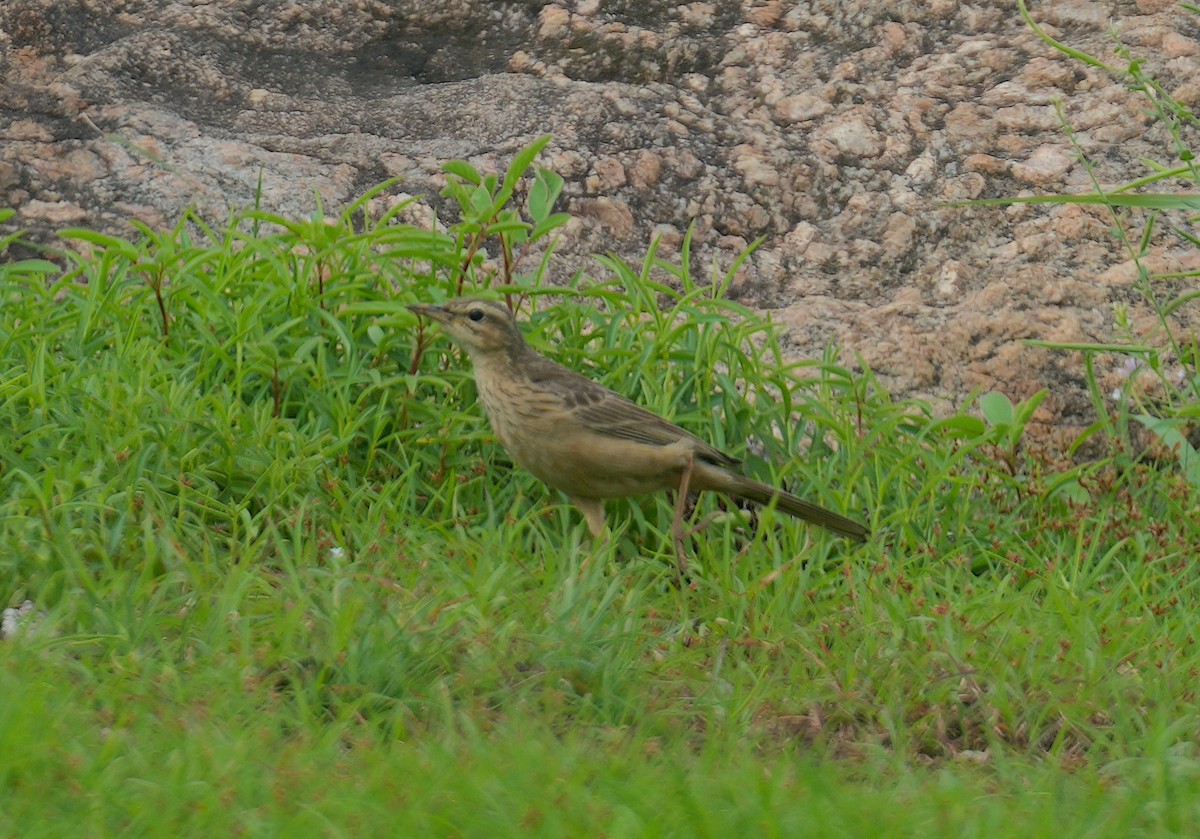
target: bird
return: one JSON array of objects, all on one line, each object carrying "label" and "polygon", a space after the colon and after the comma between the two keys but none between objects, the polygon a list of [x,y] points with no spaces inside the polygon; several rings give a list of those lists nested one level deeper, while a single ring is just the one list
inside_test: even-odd
[{"label": "bird", "polygon": [[600,538],[605,528],[603,500],[636,496],[667,490],[678,490],[672,530],[680,574],[686,571],[682,522],[688,492],[713,491],[774,508],[855,541],[864,542],[870,534],[866,526],[784,490],[743,475],[740,460],[601,384],[542,355],[527,343],[510,308],[499,300],[472,296],[451,299],[441,304],[409,304],[408,310],[437,324],[469,356],[478,394],[494,434],[514,462],[548,485],[564,493],[583,516],[593,537]]}]

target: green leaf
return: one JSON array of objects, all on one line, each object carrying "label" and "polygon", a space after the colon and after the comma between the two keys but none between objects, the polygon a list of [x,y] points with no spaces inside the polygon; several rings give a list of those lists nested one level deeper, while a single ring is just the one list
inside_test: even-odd
[{"label": "green leaf", "polygon": [[1200,194],[1190,193],[1139,193],[1135,194],[1119,193],[1089,193],[1080,195],[1054,195],[1011,197],[949,202],[953,206],[1004,206],[1014,204],[1070,204],[1169,210],[1200,210]]},{"label": "green leaf", "polygon": [[1156,348],[1148,345],[1139,345],[1107,343],[1069,342],[1049,341],[1037,339],[1022,339],[1021,343],[1025,345],[1053,349],[1086,352],[1111,352],[1125,354],[1133,354],[1148,355],[1157,353]]},{"label": "green leaf", "polygon": [[1014,408],[1012,402],[1004,395],[995,391],[982,395],[979,401],[981,411],[989,424],[994,427],[1008,426],[1014,423]]},{"label": "green leaf", "polygon": [[141,253],[134,244],[122,239],[87,229],[69,227],[60,231],[59,234],[63,239],[83,241],[106,249],[113,250],[135,261]]},{"label": "green leaf", "polygon": [[1027,400],[1018,404],[1016,407],[1015,420],[1018,427],[1023,430],[1032,417],[1036,410],[1048,395],[1048,390],[1043,389]]},{"label": "green leaf", "polygon": [[952,416],[936,422],[930,425],[930,431],[945,431],[954,437],[970,439],[981,437],[986,433],[987,429],[984,423],[976,417],[964,414]]},{"label": "green leaf", "polygon": [[530,229],[530,225],[517,218],[505,218],[487,226],[487,230],[489,234],[494,235],[512,232],[516,231],[525,232]]},{"label": "green leaf", "polygon": [[458,204],[461,209],[466,210],[469,204],[469,198],[471,191],[468,185],[461,181],[454,180],[449,182],[440,190],[439,194],[446,198],[453,200]]},{"label": "green leaf", "polygon": [[466,182],[476,185],[481,183],[482,177],[477,169],[465,160],[454,160],[446,162],[442,167],[443,171],[456,176]]},{"label": "green leaf", "polygon": [[529,234],[530,239],[536,240],[544,236],[569,222],[571,217],[569,213],[557,213],[547,217],[532,227]]},{"label": "green leaf", "polygon": [[487,184],[481,184],[470,194],[470,208],[477,216],[482,221],[486,221],[490,217],[493,204],[493,197],[487,188]]},{"label": "green leaf", "polygon": [[60,266],[46,260],[36,259],[28,259],[0,266],[0,271],[20,276],[32,275],[43,276],[57,273],[62,270]]},{"label": "green leaf", "polygon": [[506,172],[503,185],[504,191],[510,195],[521,178],[537,156],[553,137],[548,134],[539,137],[515,155]]},{"label": "green leaf", "polygon": [[339,307],[339,311],[343,316],[358,315],[366,315],[370,316],[381,315],[398,315],[411,314],[403,301],[390,300],[366,300],[349,302]]},{"label": "green leaf", "polygon": [[563,178],[556,173],[544,168],[539,168],[537,172],[527,200],[527,204],[530,216],[537,225],[543,222],[550,214],[563,186]]}]

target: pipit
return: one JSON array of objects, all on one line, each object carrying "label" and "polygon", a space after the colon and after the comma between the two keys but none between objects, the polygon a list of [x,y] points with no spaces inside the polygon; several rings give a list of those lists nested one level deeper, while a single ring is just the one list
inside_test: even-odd
[{"label": "pipit", "polygon": [[603,499],[634,496],[668,489],[678,489],[672,532],[681,573],[685,571],[682,519],[688,491],[712,490],[775,508],[851,539],[864,541],[870,532],[863,525],[782,490],[744,476],[737,470],[741,462],[692,434],[605,387],[540,355],[526,343],[509,308],[497,301],[467,297],[436,305],[413,304],[407,308],[440,324],[471,358],[478,393],[496,436],[513,460],[545,483],[561,491],[583,515],[593,536],[599,537],[604,529]]}]

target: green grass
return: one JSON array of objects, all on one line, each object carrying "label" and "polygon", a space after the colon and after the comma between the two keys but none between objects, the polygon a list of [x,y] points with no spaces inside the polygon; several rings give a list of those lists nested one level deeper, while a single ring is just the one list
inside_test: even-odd
[{"label": "green grass", "polygon": [[[1186,431],[1196,414],[1194,357],[1173,337],[1169,354],[1139,353],[1187,371],[1160,404],[1126,398],[1109,413],[1085,355],[1098,411],[1090,460],[1029,448],[1023,433],[1041,398],[1014,405],[999,393],[971,395],[956,415],[937,418],[926,403],[893,400],[869,372],[845,366],[834,350],[811,362],[785,360],[775,326],[725,298],[733,272],[699,281],[651,251],[639,266],[608,256],[561,288],[544,283],[550,255],[525,274],[532,251],[563,219],[551,211],[562,182],[543,170],[520,192],[540,141],[522,152],[502,179],[453,163],[446,194],[463,208],[460,222],[441,234],[365,216],[366,197],[335,216],[296,221],[249,210],[215,226],[189,214],[172,230],[122,240],[81,229],[62,232],[76,249],[0,264],[0,606],[32,600],[39,613],[0,645],[0,834],[19,836],[736,836],[1106,837],[1191,835],[1200,817],[1199,497]],[[403,307],[487,286],[519,306],[532,344],[745,458],[750,472],[871,523],[873,539],[858,547],[774,514],[703,496],[692,513],[691,578],[676,586],[666,497],[610,503],[611,539],[595,546],[572,508],[509,462],[484,423],[464,359]],[[1129,430],[1142,424],[1174,449],[1154,457],[1131,454]]]},{"label": "green grass", "polygon": [[[458,268],[455,242],[401,226],[355,231],[352,211],[328,224],[267,228],[254,212],[213,230],[186,218],[169,238],[119,242],[72,230],[101,249],[66,266],[14,260],[1,268],[0,579],[7,604],[32,599],[44,615],[0,647],[0,811],[22,836],[63,834],[436,835],[1124,835],[1187,831],[1196,818],[1197,552],[1200,528],[1195,492],[1180,473],[1114,455],[1082,466],[1039,461],[1023,449],[1021,430],[1032,408],[988,395],[981,414],[935,419],[921,403],[894,403],[868,374],[851,374],[833,356],[800,365],[783,360],[773,327],[653,256],[636,268],[607,258],[601,279],[580,278],[553,303],[522,285],[534,344],[748,456],[751,470],[870,521],[877,535],[861,548],[764,511],[750,515],[709,496],[698,501],[690,586],[674,586],[666,498],[611,504],[613,540],[596,548],[568,505],[509,464],[484,425],[463,359],[437,334],[422,334],[402,303],[444,295]],[[172,273],[157,290],[148,278],[165,262]],[[398,258],[397,241],[429,249]]]}]

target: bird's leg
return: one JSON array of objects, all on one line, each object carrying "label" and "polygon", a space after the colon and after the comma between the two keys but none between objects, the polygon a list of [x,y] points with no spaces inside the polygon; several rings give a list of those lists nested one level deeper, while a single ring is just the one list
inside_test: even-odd
[{"label": "bird's leg", "polygon": [[[605,526],[603,502],[598,499],[568,496],[569,501],[583,514],[594,541],[593,546],[593,553],[604,546],[607,541]],[[587,558],[583,563],[583,567],[587,567]]]},{"label": "bird's leg", "polygon": [[568,496],[568,500],[581,512],[585,519],[592,537],[599,539],[605,531],[605,520],[603,504],[599,499],[574,496]]},{"label": "bird's leg", "polygon": [[672,525],[672,535],[676,554],[678,583],[682,585],[689,572],[685,551],[683,524],[683,517],[687,499],[688,488],[693,470],[694,458],[694,453],[689,451],[682,470]]}]

